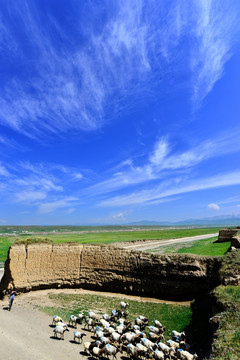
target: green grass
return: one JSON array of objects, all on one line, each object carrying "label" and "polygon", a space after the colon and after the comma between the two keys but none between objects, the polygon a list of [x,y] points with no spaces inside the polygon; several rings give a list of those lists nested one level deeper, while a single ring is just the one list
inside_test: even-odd
[{"label": "green grass", "polygon": [[[164,253],[179,253],[177,254],[187,253],[199,255],[214,256],[220,256],[224,255],[227,251],[231,244],[230,242],[216,243],[217,237],[213,238],[205,239],[192,242],[171,245],[163,247],[162,246],[160,250]],[[155,251],[159,251],[157,250],[155,249]]]},{"label": "green grass", "polygon": [[220,321],[218,330],[217,330],[214,342],[214,350],[212,360],[240,360],[240,286],[220,286],[214,290],[214,294],[219,302],[224,307],[224,311],[218,315],[220,316]]},{"label": "green grass", "polygon": [[40,309],[52,316],[57,315],[61,316],[65,321],[69,320],[71,314],[77,315],[81,312],[87,313],[90,309],[101,315],[105,313],[111,314],[112,309],[119,309],[121,300],[128,302],[129,306],[128,310],[129,312],[128,319],[133,320],[139,315],[143,315],[149,318],[149,324],[152,325],[154,320],[159,320],[166,328],[166,337],[170,338],[172,330],[183,331],[190,322],[192,313],[190,306],[184,305],[175,305],[169,304],[137,301],[121,298],[121,299],[114,297],[95,295],[86,295],[66,294],[63,293],[59,294],[50,294],[48,297],[56,302],[56,307],[44,307]]},{"label": "green grass", "polygon": [[51,239],[47,238],[39,238],[29,237],[31,238],[27,237],[29,238],[24,239],[26,238],[18,238],[15,240],[15,244],[24,244],[26,245],[40,243],[38,244],[44,243],[48,243],[52,244],[54,242]]},{"label": "green grass", "polygon": [[[160,239],[167,239],[185,237],[205,234],[218,232],[220,228],[215,228],[175,229],[168,229],[164,228],[161,230],[156,230],[155,227],[141,227],[142,231],[136,231],[134,227],[129,227],[125,230],[132,230],[130,231],[115,231],[117,227],[86,227],[84,231],[91,228],[91,232],[85,233],[75,233],[61,234],[60,231],[52,234],[47,233],[47,237],[55,243],[75,242],[85,244],[108,244],[121,241],[149,240]],[[8,250],[12,243],[16,240],[16,236],[0,236],[0,261],[4,262],[7,257]],[[37,238],[35,233],[31,234],[18,234],[19,241],[26,238],[31,239]],[[38,239],[46,239],[46,234],[41,235],[37,235]],[[16,227],[9,227],[9,231],[13,231]],[[19,231],[26,228],[24,227],[19,227]],[[38,227],[32,227],[36,230],[39,230]],[[62,231],[67,229],[60,227]],[[74,230],[74,227],[68,227],[73,230]],[[46,230],[46,227],[40,227],[43,228]],[[51,229],[57,227],[51,227]]]},{"label": "green grass", "polygon": [[4,237],[0,237],[0,262],[5,262],[5,260],[6,260],[9,248],[10,247],[12,243],[12,239],[9,239]]}]

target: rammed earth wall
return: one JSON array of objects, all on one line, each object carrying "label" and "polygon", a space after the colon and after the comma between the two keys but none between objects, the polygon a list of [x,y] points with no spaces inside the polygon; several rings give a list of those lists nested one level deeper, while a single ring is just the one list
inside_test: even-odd
[{"label": "rammed earth wall", "polygon": [[84,245],[71,243],[65,244],[48,244],[13,245],[10,249],[5,265],[5,272],[0,285],[0,292],[2,296],[13,288],[19,292],[23,292],[38,289],[62,287],[81,287],[81,288],[123,293],[169,299],[191,299],[208,292],[220,283],[218,272],[220,265],[220,258],[202,257],[191,255],[157,255],[145,252],[132,251],[103,245]]}]

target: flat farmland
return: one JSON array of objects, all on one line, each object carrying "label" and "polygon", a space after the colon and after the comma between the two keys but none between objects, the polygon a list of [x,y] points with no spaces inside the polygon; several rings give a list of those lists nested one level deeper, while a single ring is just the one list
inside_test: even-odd
[{"label": "flat farmland", "polygon": [[218,232],[220,228],[162,228],[153,226],[145,227],[110,227],[46,227],[1,227],[0,246],[0,262],[4,262],[6,260],[9,247],[17,240],[19,241],[28,239],[30,242],[36,239],[39,241],[46,239],[46,238],[50,240],[54,243],[58,243],[75,242],[83,244],[108,244],[120,242],[138,241],[175,239],[200,235],[213,234]]}]

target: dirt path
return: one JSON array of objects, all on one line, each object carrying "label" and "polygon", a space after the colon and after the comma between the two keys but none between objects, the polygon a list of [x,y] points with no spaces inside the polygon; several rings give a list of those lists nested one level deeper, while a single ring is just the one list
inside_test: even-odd
[{"label": "dirt path", "polygon": [[[53,327],[50,326],[53,318],[38,310],[36,306],[55,306],[48,297],[48,293],[56,293],[60,292],[69,293],[84,294],[88,293],[109,296],[115,296],[121,298],[127,298],[141,301],[164,302],[156,299],[145,298],[112,293],[106,293],[96,292],[79,289],[68,289],[52,290],[37,291],[19,295],[15,298],[11,312],[6,309],[8,305],[8,300],[0,301],[0,359],[11,360],[50,360],[83,359],[88,360],[88,356],[83,351],[83,344],[77,344],[73,342],[73,336],[74,328],[70,328],[70,332],[65,332],[65,336],[64,341],[53,338]],[[93,333],[86,331],[87,335],[83,341],[92,341]],[[82,326],[78,324],[77,329],[82,332]],[[118,360],[122,359],[119,353]]]},{"label": "dirt path", "polygon": [[[127,242],[119,242],[112,244],[111,245],[131,250],[140,250],[138,251],[153,250],[156,254],[157,252],[161,253],[161,247],[168,245],[186,243],[209,238],[215,237],[219,234],[217,233],[213,233],[215,234],[208,234],[189,237],[180,238],[176,239],[171,239],[151,240],[137,241]],[[159,247],[159,251],[157,251],[158,249]]]}]

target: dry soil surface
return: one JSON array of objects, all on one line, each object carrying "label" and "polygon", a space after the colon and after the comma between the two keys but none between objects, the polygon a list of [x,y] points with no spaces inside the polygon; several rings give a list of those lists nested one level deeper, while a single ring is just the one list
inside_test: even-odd
[{"label": "dry soil surface", "polygon": [[[0,359],[9,360],[52,360],[81,359],[90,360],[89,356],[83,352],[83,344],[78,344],[73,342],[73,333],[75,329],[71,327],[69,332],[65,332],[64,340],[58,340],[53,337],[52,317],[38,310],[36,306],[52,306],[54,305],[48,297],[48,293],[58,292],[84,294],[89,293],[96,294],[96,292],[79,289],[68,289],[52,290],[47,290],[37,291],[19,295],[16,295],[11,312],[7,311],[8,303],[8,298],[0,302]],[[130,296],[118,294],[97,292],[98,295],[113,296],[132,299],[139,301],[163,302],[161,300],[155,299]],[[77,330],[86,332],[87,336],[84,337],[84,341],[92,341],[93,333],[88,331],[82,330],[82,325],[77,324]],[[118,359],[124,360],[123,355],[119,354]]]}]

